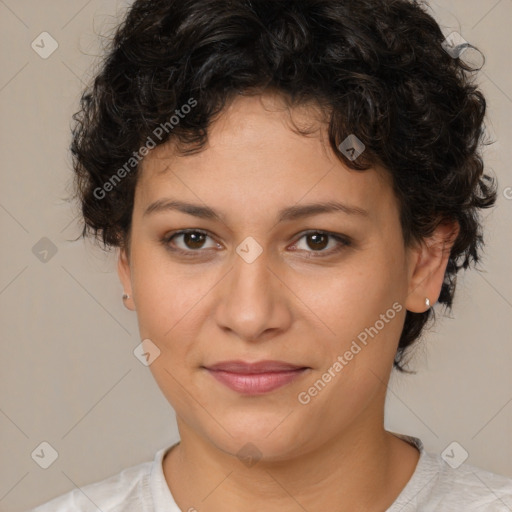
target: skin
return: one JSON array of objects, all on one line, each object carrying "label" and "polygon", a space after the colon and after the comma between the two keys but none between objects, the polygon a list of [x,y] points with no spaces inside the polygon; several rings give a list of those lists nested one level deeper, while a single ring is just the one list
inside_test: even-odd
[{"label": "skin", "polygon": [[[326,127],[313,104],[291,110],[295,124],[315,129],[309,137],[292,132],[290,118],[278,93],[261,96],[237,96],[210,127],[207,147],[196,155],[180,156],[171,142],[156,148],[145,157],[136,189],[129,248],[119,250],[118,274],[129,298],[124,304],[137,313],[141,339],[149,339],[162,351],[149,368],[176,413],[181,441],[163,459],[164,476],[180,509],[214,512],[260,511],[263,499],[266,511],[383,511],[393,503],[415,470],[420,453],[413,446],[384,430],[384,406],[387,387],[406,311],[425,312],[425,296],[434,304],[438,299],[451,246],[458,232],[457,224],[442,224],[430,238],[412,247],[404,247],[398,207],[387,171],[378,167],[354,172],[338,160],[327,143]],[[241,395],[215,380],[202,366],[236,358],[248,361],[279,360],[311,368],[300,377],[275,391],[256,396]],[[374,325],[396,301],[402,308],[307,405],[298,402],[298,393],[308,390],[366,328]],[[336,200],[368,211],[366,216],[337,211],[277,222],[278,212],[285,207]],[[172,209],[144,216],[145,208],[160,198],[176,199],[216,209],[222,220],[204,219]],[[209,232],[203,240],[178,236],[167,244],[194,254],[191,259],[166,249],[162,239],[176,231],[192,228]],[[256,240],[263,252],[249,264],[235,250],[249,236]],[[316,239],[303,235],[306,230],[327,231],[350,237],[352,244],[346,247],[331,237]],[[259,460],[248,468],[236,455],[248,442],[257,447]]]}]

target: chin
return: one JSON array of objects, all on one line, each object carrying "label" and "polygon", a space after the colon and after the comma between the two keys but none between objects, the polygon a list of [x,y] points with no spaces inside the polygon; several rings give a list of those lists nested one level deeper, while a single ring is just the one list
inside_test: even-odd
[{"label": "chin", "polygon": [[222,428],[212,427],[213,430],[206,433],[211,443],[218,449],[237,458],[248,467],[259,461],[266,461],[271,462],[284,461],[305,452],[308,436],[307,432],[293,421],[287,416],[288,412],[279,414],[262,416],[257,414],[240,416],[236,418],[217,418],[220,424],[224,426],[229,434]]}]

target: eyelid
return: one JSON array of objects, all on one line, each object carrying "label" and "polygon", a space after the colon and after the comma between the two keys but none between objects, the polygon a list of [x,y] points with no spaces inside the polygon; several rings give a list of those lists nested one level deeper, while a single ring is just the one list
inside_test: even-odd
[{"label": "eyelid", "polygon": [[197,228],[188,228],[175,231],[164,235],[161,241],[165,248],[173,252],[185,254],[190,254],[203,252],[207,250],[202,248],[195,250],[190,249],[188,250],[177,248],[170,247],[170,244],[173,238],[186,234],[191,233],[195,233],[202,234],[208,237],[217,243],[214,236],[206,230]]},{"label": "eyelid", "polygon": [[318,229],[310,229],[300,233],[293,245],[295,245],[303,238],[309,235],[313,234],[317,234],[324,235],[337,241],[339,245],[333,249],[327,250],[313,251],[315,250],[306,251],[309,255],[313,255],[313,257],[325,257],[336,254],[345,248],[351,246],[353,242],[351,238],[346,235],[339,233],[334,233],[329,231]]}]

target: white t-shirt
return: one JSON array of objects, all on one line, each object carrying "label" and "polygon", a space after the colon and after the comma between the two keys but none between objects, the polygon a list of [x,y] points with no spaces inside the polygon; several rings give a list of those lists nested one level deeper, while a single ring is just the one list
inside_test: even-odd
[{"label": "white t-shirt", "polygon": [[[393,433],[416,446],[420,451],[420,456],[414,473],[395,501],[385,512],[512,512],[512,479],[483,470],[464,463],[454,469],[439,455],[426,452],[419,438]],[[60,496],[27,512],[109,512],[193,512],[193,508],[181,511],[175,501],[165,480],[162,463],[164,456],[174,445],[157,451],[153,461],[139,464],[126,469],[118,474],[99,482],[93,483]]]}]

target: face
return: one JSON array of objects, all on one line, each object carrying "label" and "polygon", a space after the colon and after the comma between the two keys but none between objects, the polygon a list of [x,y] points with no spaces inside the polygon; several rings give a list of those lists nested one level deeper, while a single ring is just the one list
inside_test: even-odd
[{"label": "face", "polygon": [[[194,433],[225,452],[235,454],[249,441],[266,457],[274,460],[313,450],[348,429],[376,427],[381,418],[384,392],[403,325],[410,286],[412,253],[404,247],[397,203],[389,176],[381,168],[355,172],[342,164],[328,147],[325,128],[320,122],[315,133],[307,137],[294,133],[278,95],[235,98],[209,130],[209,142],[201,153],[180,157],[171,145],[159,146],[145,158],[135,193],[129,261],[122,252],[118,268],[125,289],[133,298],[128,306],[137,311],[141,339],[150,339],[161,353],[149,367],[162,391],[176,412],[180,427]],[[250,377],[208,370],[215,364],[228,361],[280,361],[303,369]],[[306,107],[292,111],[294,122],[314,124],[316,110]],[[312,204],[341,203],[339,209],[306,208]],[[164,207],[170,201],[188,203],[195,208]]]}]

